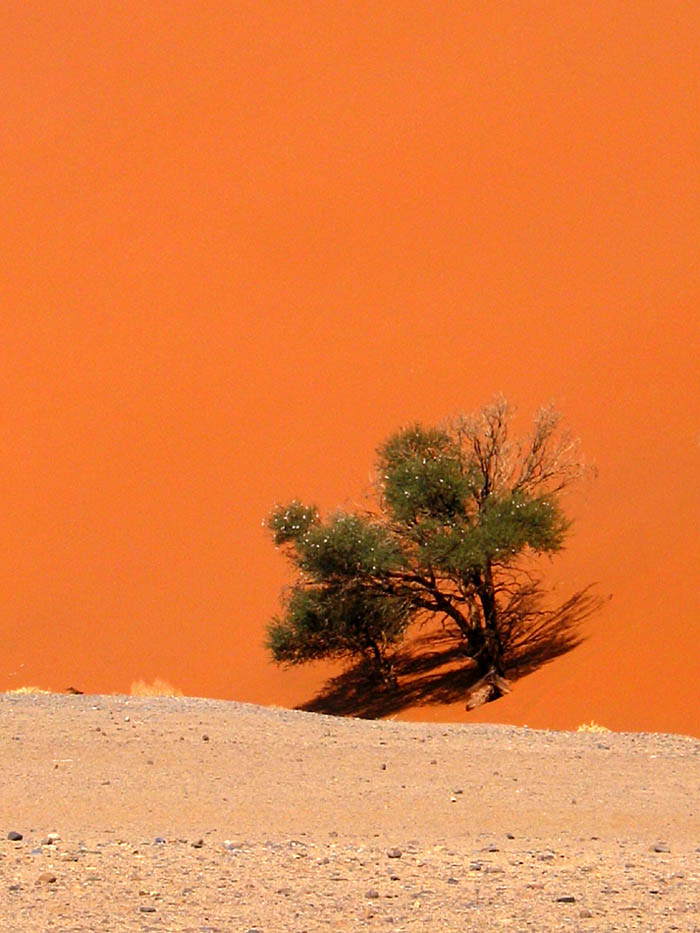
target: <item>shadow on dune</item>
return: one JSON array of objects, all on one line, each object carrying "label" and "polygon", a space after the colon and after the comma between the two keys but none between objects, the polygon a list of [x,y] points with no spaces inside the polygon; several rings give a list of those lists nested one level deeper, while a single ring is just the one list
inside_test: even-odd
[{"label": "shadow on dune", "polygon": [[[481,682],[481,673],[466,655],[455,630],[446,625],[438,630],[422,634],[394,654],[392,661],[397,684],[391,688],[379,683],[371,663],[364,659],[329,681],[317,695],[296,708],[312,712],[372,719],[389,716],[409,707],[448,704],[467,699],[471,690]],[[509,630],[505,660],[506,676],[511,683],[572,650],[582,643],[581,624],[603,604],[603,599],[585,590],[578,593],[556,610],[543,613],[534,622],[530,617],[527,626],[514,623]]]}]

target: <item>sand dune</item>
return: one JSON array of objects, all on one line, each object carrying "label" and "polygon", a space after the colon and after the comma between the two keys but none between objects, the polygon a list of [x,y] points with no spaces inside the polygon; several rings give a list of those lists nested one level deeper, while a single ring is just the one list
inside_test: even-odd
[{"label": "sand dune", "polygon": [[[700,568],[700,414],[697,232],[700,227],[697,60],[698,4],[663,2],[535,5],[226,3],[170,4],[71,5],[11,4],[4,17],[5,168],[2,176],[4,281],[0,331],[3,549],[0,564],[0,690],[25,685],[109,693],[160,677],[188,694],[291,706],[310,700],[333,670],[324,667],[286,673],[271,666],[261,645],[264,630],[289,571],[260,526],[275,502],[298,496],[326,509],[365,501],[375,446],[400,425],[479,408],[500,390],[519,406],[524,425],[537,405],[555,398],[600,474],[569,505],[577,523],[568,552],[547,571],[562,592],[596,581],[609,602],[582,647],[519,683],[512,696],[469,718],[563,728],[594,718],[614,728],[699,733]],[[466,719],[463,703],[401,711],[412,718]]]}]

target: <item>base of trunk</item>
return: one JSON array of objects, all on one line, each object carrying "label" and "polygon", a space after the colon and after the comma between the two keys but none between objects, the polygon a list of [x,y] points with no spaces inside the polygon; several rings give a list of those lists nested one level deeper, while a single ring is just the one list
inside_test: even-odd
[{"label": "base of trunk", "polygon": [[471,687],[468,693],[466,705],[466,710],[472,710],[486,703],[494,701],[502,696],[511,692],[509,681],[503,677],[492,667],[478,682]]}]

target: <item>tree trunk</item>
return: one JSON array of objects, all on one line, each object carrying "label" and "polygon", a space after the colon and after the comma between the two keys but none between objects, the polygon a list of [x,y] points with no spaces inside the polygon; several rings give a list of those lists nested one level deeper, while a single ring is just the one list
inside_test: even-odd
[{"label": "tree trunk", "polygon": [[377,675],[383,685],[390,688],[396,687],[397,682],[392,663],[386,658],[377,642],[374,641],[369,645],[374,668]]},{"label": "tree trunk", "polygon": [[483,575],[479,580],[476,588],[482,611],[483,626],[472,631],[470,638],[470,646],[474,652],[474,657],[481,675],[485,676],[491,672],[502,678],[505,673],[503,649],[498,629],[498,610],[492,576],[491,569],[488,564]]}]

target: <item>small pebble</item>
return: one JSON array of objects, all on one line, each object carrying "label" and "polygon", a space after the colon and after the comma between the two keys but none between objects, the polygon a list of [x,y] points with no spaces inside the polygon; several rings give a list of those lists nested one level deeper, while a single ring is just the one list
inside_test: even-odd
[{"label": "small pebble", "polygon": [[8,832],[7,839],[11,841],[19,841],[23,839],[23,835],[15,830]]},{"label": "small pebble", "polygon": [[378,891],[373,888],[371,888],[366,891],[365,896],[368,899],[378,899],[380,895]]},{"label": "small pebble", "polygon": [[37,883],[44,884],[51,884],[56,883],[57,879],[55,875],[49,872],[44,872],[40,874],[37,880]]},{"label": "small pebble", "polygon": [[402,851],[396,847],[391,849],[386,852],[388,858],[394,859],[398,859],[402,857]]}]

